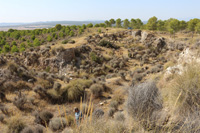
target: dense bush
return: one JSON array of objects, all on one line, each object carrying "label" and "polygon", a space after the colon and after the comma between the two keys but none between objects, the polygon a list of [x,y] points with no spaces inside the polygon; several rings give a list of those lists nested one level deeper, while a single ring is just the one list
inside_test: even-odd
[{"label": "dense bush", "polygon": [[147,81],[145,82],[130,88],[129,91],[127,102],[127,110],[128,114],[134,118],[136,120],[141,121],[142,125],[143,123],[145,127],[152,123],[150,119],[152,114],[152,113],[161,109],[162,109],[162,99],[161,99],[159,91],[154,81]]},{"label": "dense bush", "polygon": [[74,80],[70,82],[70,83],[65,86],[61,88],[56,90],[54,89],[50,89],[44,94],[47,94],[47,96],[52,103],[62,103],[68,101],[70,102],[75,101],[79,101],[81,96],[82,97],[83,97],[85,90],[85,88],[89,88],[91,86],[92,82],[91,80],[87,80],[77,79],[78,80]]}]

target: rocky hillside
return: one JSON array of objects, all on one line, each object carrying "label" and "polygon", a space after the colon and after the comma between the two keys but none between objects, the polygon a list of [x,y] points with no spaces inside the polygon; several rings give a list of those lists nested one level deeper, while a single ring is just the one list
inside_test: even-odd
[{"label": "rocky hillside", "polygon": [[[21,53],[5,54],[0,54],[0,131],[5,132],[26,132],[36,130],[35,132],[79,132],[74,123],[74,116],[73,107],[79,107],[85,115],[85,119],[91,121],[101,117],[101,122],[97,121],[100,127],[100,123],[106,120],[108,132],[129,132],[129,130],[140,132],[160,132],[164,131],[175,132],[182,132],[182,126],[185,121],[181,119],[179,125],[177,121],[173,121],[175,117],[174,112],[166,113],[171,107],[164,104],[169,104],[166,97],[160,94],[169,83],[166,82],[176,79],[172,76],[182,69],[179,67],[171,67],[180,65],[180,61],[184,68],[192,62],[182,63],[187,58],[181,58],[189,48],[193,51],[198,49],[200,42],[193,39],[192,41],[186,37],[171,39],[167,33],[159,33],[147,31],[135,30],[123,30],[111,28],[107,29],[103,29],[102,34],[96,31],[90,31],[79,37],[72,37],[64,44],[62,39],[52,43],[50,42],[42,46],[28,48]],[[87,126],[84,121],[81,129],[83,133],[90,128],[89,132],[97,131],[96,125],[87,124],[93,128]],[[124,127],[123,123],[112,123],[116,121],[127,121],[131,115],[134,126],[130,126]],[[108,125],[116,125],[121,126],[120,130],[116,128],[110,129]],[[193,98],[193,94],[188,94],[188,99],[187,104],[191,101],[189,96]],[[195,129],[195,131],[200,131],[197,126],[193,125]],[[182,91],[176,98],[181,96]],[[198,105],[195,109],[199,111]],[[171,75],[165,76],[169,72]],[[139,125],[143,126],[136,128]],[[157,121],[158,119],[163,121]],[[195,102],[200,103],[196,100]]]}]

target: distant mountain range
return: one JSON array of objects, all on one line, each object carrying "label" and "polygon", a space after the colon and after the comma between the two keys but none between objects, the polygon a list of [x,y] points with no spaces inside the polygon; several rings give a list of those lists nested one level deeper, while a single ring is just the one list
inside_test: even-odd
[{"label": "distant mountain range", "polygon": [[51,21],[41,22],[25,23],[0,23],[0,31],[7,31],[9,29],[25,30],[30,30],[42,28],[49,28],[53,27],[57,24],[66,25],[80,25],[92,23],[95,24],[99,23],[103,23],[105,21],[103,20],[100,20],[96,21]]},{"label": "distant mountain range", "polygon": [[24,26],[37,25],[35,26],[40,25],[44,25],[55,26],[56,24],[69,25],[79,25],[91,23],[96,24],[96,23],[100,23],[104,22],[104,20],[100,20],[98,21],[52,21],[40,22],[26,23],[0,23],[0,27],[4,27],[17,26]]}]

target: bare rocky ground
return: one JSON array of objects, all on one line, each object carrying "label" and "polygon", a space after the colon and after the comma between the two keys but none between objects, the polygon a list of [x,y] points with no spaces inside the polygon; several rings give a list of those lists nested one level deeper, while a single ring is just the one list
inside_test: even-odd
[{"label": "bare rocky ground", "polygon": [[[73,109],[80,106],[80,97],[82,97],[84,104],[89,103],[90,96],[92,93],[92,100],[94,109],[101,109],[106,114],[109,112],[110,106],[114,106],[117,101],[116,110],[124,112],[124,103],[127,97],[127,88],[136,85],[149,79],[159,79],[161,74],[166,71],[168,67],[172,66],[177,62],[177,58],[186,48],[197,49],[200,43],[197,37],[192,39],[187,33],[178,33],[175,39],[169,37],[168,33],[161,33],[137,30],[135,31],[115,29],[110,29],[101,33],[94,31],[80,37],[75,37],[71,39],[75,41],[67,44],[61,44],[62,40],[54,43],[35,48],[31,48],[22,53],[9,54],[0,56],[0,110],[0,116],[4,118],[0,124],[0,132],[6,132],[10,121],[15,117],[21,118],[28,126],[36,126],[41,125],[45,132],[53,132],[52,126],[49,126],[50,119],[54,118],[67,117],[73,119],[74,114]],[[66,127],[74,129],[74,125],[67,122]],[[57,133],[63,130],[58,128]]]}]

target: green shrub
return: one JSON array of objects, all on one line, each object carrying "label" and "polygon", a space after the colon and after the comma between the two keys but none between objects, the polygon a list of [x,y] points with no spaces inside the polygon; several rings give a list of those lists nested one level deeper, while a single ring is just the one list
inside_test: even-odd
[{"label": "green shrub", "polygon": [[90,22],[87,26],[87,28],[92,28],[93,26],[92,22],[91,24]]},{"label": "green shrub", "polygon": [[62,28],[61,24],[58,24],[54,27],[58,30],[61,30]]},{"label": "green shrub", "polygon": [[71,37],[75,35],[76,34],[72,31],[71,30],[69,34]]},{"label": "green shrub", "polygon": [[99,24],[95,24],[94,28],[95,27],[100,27],[100,25]]},{"label": "green shrub", "polygon": [[11,52],[14,53],[15,52],[19,52],[19,50],[17,46],[15,45],[14,44],[11,48]]},{"label": "green shrub", "polygon": [[33,40],[33,46],[40,46],[41,44],[38,38],[35,38],[34,42]]},{"label": "green shrub", "polygon": [[23,36],[21,39],[22,41],[26,41],[26,40]]},{"label": "green shrub", "polygon": [[56,34],[54,38],[57,40],[58,39],[58,35]]},{"label": "green shrub", "polygon": [[68,42],[68,40],[64,40],[63,42],[62,40],[62,44],[67,44]]},{"label": "green shrub", "polygon": [[17,45],[16,41],[12,41],[11,45],[14,46],[12,45]]},{"label": "green shrub", "polygon": [[17,34],[16,32],[14,37],[17,41],[19,39],[21,35],[20,34],[18,31]]},{"label": "green shrub", "polygon": [[50,35],[47,37],[47,41],[50,42],[53,40],[51,36]]},{"label": "green shrub", "polygon": [[25,51],[26,47],[25,43],[21,43],[19,48],[20,52],[21,52]]},{"label": "green shrub", "polygon": [[98,29],[98,32],[101,33],[102,32],[101,29]]},{"label": "green shrub", "polygon": [[95,52],[90,52],[90,56],[89,54],[91,60],[95,62],[100,63],[102,62],[102,59],[100,57],[99,58]]},{"label": "green shrub", "polygon": [[4,45],[2,50],[4,53],[8,53],[10,50],[10,46],[11,45],[8,44]]},{"label": "green shrub", "polygon": [[62,32],[60,32],[59,35],[59,37],[63,38],[64,37],[64,33]]},{"label": "green shrub", "polygon": [[116,46],[110,42],[105,40],[101,40],[103,41],[100,41],[100,43],[96,44],[103,47],[110,48],[118,49],[119,47]]},{"label": "green shrub", "polygon": [[32,35],[31,37],[31,41],[32,39],[34,42],[35,38],[35,35]]}]

